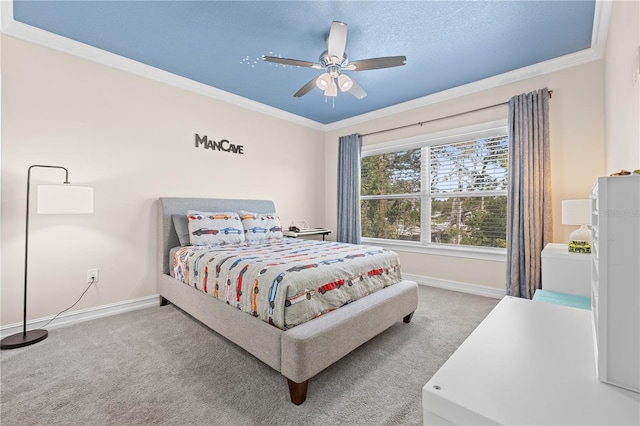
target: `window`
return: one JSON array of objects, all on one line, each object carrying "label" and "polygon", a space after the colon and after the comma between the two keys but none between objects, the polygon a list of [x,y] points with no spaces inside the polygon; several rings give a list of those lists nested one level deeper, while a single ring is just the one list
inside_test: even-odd
[{"label": "window", "polygon": [[499,127],[495,123],[391,143],[363,147],[361,170],[361,210],[363,238],[372,238],[425,246],[434,245],[501,248],[506,248],[506,238],[508,139],[506,126],[501,122]]}]

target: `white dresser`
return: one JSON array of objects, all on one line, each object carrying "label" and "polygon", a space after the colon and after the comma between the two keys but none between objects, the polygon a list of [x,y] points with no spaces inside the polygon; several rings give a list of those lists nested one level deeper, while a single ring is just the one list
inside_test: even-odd
[{"label": "white dresser", "polygon": [[640,425],[640,394],[601,382],[596,375],[590,311],[506,296],[493,310],[422,389],[424,425],[448,425],[452,424],[481,425],[495,424],[512,425]]},{"label": "white dresser", "polygon": [[592,191],[592,247],[591,296],[596,363],[598,377],[602,381],[640,392],[640,175],[599,177]]},{"label": "white dresser", "polygon": [[[510,297],[505,297],[422,389],[424,425],[444,424],[567,425],[640,425],[640,395],[638,391],[640,350],[640,176],[600,177],[592,190],[592,255],[586,258],[570,258],[552,250],[543,255],[543,283],[562,286],[554,291],[567,291],[562,282],[569,276],[582,276],[585,259],[589,259],[592,310],[586,310]],[[572,259],[579,260],[575,265],[566,262]]]}]

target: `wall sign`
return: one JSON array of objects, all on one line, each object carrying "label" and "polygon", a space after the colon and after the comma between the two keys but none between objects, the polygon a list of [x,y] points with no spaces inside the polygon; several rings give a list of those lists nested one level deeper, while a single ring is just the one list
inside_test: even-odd
[{"label": "wall sign", "polygon": [[200,146],[204,147],[204,149],[209,149],[228,152],[236,154],[244,154],[243,149],[243,145],[236,145],[231,143],[227,140],[223,139],[219,141],[209,140],[207,136],[205,135],[201,137],[196,133],[195,136],[195,147],[197,148]]}]

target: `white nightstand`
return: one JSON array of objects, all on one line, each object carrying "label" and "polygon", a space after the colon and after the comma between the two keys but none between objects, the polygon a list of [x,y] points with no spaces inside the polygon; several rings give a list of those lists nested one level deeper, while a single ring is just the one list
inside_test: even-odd
[{"label": "white nightstand", "polygon": [[284,230],[283,233],[284,236],[290,238],[296,238],[317,235],[322,235],[322,240],[325,241],[325,236],[331,233],[332,231],[328,229],[324,228],[309,228],[307,229],[301,229],[300,231],[296,232],[288,230]]},{"label": "white nightstand", "polygon": [[580,253],[570,253],[566,244],[548,243],[542,251],[542,289],[545,290],[570,294],[584,296],[591,296],[591,291],[590,287],[591,279],[591,255]]}]

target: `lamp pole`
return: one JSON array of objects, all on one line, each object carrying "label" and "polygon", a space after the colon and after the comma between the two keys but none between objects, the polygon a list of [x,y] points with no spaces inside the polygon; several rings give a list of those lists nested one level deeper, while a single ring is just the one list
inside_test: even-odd
[{"label": "lamp pole", "polygon": [[33,165],[28,168],[27,179],[26,214],[25,237],[24,281],[24,296],[23,319],[23,329],[22,333],[17,333],[4,338],[0,342],[0,349],[12,349],[30,345],[46,339],[48,335],[48,331],[43,329],[39,329],[27,331],[27,304],[28,250],[29,217],[30,207],[30,177],[32,168],[53,168],[65,170],[65,179],[64,184],[69,184],[68,176],[69,172],[65,167],[60,166],[38,165]]}]

